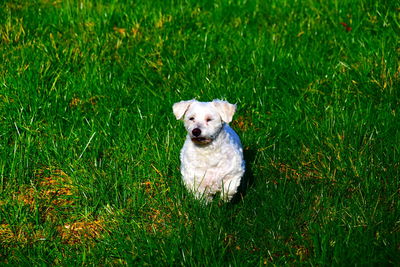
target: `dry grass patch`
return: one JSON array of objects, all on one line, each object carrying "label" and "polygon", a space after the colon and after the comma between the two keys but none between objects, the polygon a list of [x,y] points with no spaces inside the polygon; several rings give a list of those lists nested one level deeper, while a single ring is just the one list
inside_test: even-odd
[{"label": "dry grass patch", "polygon": [[32,182],[32,184],[28,186],[23,186],[19,191],[15,193],[14,198],[26,205],[28,205],[32,211],[38,207],[43,220],[52,219],[50,220],[55,220],[61,216],[57,210],[66,210],[73,207],[74,203],[74,199],[77,192],[76,188],[73,184],[71,178],[63,171],[59,169],[43,168],[38,170],[35,176],[36,180]]},{"label": "dry grass patch", "polygon": [[14,227],[9,224],[0,224],[0,243],[4,246],[2,247],[7,247],[17,245],[21,245],[33,243],[33,242],[46,239],[44,232],[41,230],[35,230],[35,226],[29,222],[28,224],[21,226],[14,226]]},{"label": "dry grass patch", "polygon": [[96,220],[92,221],[77,221],[70,223],[65,224],[56,228],[63,242],[70,245],[78,244],[82,243],[83,240],[87,240],[91,241],[96,240],[101,238],[103,233],[105,230],[104,222],[101,220]]},{"label": "dry grass patch", "polygon": [[301,163],[301,165],[297,167],[294,167],[288,164],[279,162],[278,163],[274,162],[270,163],[274,169],[275,168],[279,173],[284,175],[286,179],[292,179],[298,182],[301,180],[320,180],[324,179],[324,177],[313,164],[309,163]]},{"label": "dry grass patch", "polygon": [[[64,244],[72,245],[88,241],[90,244],[93,241],[101,238],[106,229],[104,220],[100,219],[91,220],[89,219],[79,220],[75,218],[79,216],[76,215],[77,207],[75,202],[78,195],[78,189],[73,183],[72,179],[63,170],[49,167],[45,167],[36,171],[35,179],[30,185],[26,185],[20,188],[20,190],[14,193],[14,200],[23,205],[28,206],[31,211],[35,213],[38,212],[41,224],[49,223],[56,229],[56,233],[61,239]],[[21,226],[14,226],[4,223],[0,225],[0,243],[6,243],[10,245],[26,244],[46,239],[42,230],[40,230],[31,223]]]},{"label": "dry grass patch", "polygon": [[254,130],[258,130],[259,129],[254,129],[254,125],[252,119],[250,115],[239,115],[232,123],[232,127],[238,129],[242,132],[245,132],[252,129]]}]

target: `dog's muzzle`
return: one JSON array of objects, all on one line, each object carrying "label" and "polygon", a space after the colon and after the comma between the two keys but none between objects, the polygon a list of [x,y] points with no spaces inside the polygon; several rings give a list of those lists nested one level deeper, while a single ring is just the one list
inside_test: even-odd
[{"label": "dog's muzzle", "polygon": [[204,145],[209,144],[212,140],[211,138],[201,137],[201,129],[197,128],[196,128],[192,130],[192,136],[191,138],[192,142],[193,142],[199,145]]}]

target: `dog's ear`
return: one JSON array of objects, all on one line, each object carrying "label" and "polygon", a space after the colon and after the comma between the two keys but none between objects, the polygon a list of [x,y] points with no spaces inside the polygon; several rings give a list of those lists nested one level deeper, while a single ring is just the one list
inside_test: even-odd
[{"label": "dog's ear", "polygon": [[236,110],[236,105],[228,103],[227,101],[216,100],[212,100],[214,101],[212,102],[217,109],[221,117],[224,122],[229,123],[231,122],[234,114]]},{"label": "dog's ear", "polygon": [[185,113],[189,107],[195,100],[189,100],[187,101],[182,101],[178,102],[173,105],[173,112],[177,120],[178,120],[182,119]]}]

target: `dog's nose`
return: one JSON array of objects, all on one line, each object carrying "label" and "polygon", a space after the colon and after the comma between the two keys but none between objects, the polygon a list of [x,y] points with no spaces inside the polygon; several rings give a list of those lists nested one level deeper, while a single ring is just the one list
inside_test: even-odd
[{"label": "dog's nose", "polygon": [[201,134],[201,130],[198,128],[196,128],[192,130],[192,133],[194,137],[199,137]]}]

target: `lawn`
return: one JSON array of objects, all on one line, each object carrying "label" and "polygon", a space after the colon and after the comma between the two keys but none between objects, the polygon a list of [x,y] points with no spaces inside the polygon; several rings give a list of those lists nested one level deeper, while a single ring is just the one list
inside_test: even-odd
[{"label": "lawn", "polygon": [[[400,260],[400,5],[397,1],[241,0],[165,0],[139,1],[5,0],[0,5],[0,265],[181,265],[190,266],[323,265],[399,265]],[[185,129],[172,113],[172,103],[193,98],[206,101],[218,98],[237,104],[238,109],[231,124],[241,138],[245,151],[248,186],[246,193],[238,203],[225,204],[217,199],[207,205],[196,200],[184,189],[179,172],[179,153],[185,138]]]}]

